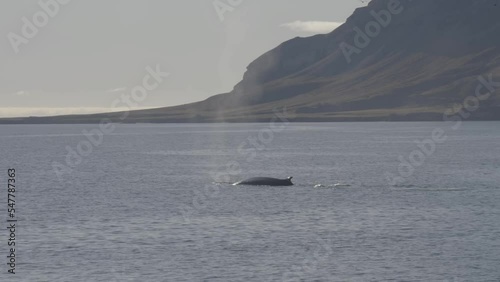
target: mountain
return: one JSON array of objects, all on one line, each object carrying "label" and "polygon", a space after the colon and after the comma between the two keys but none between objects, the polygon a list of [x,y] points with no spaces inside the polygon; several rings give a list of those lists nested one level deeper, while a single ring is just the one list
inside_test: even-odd
[{"label": "mountain", "polygon": [[[231,92],[217,95],[203,101],[179,106],[131,112],[123,122],[223,122],[268,121],[273,115],[273,109],[285,107],[291,121],[355,121],[396,120],[443,120],[457,113],[469,112],[471,120],[500,120],[500,6],[497,0],[372,0],[367,7],[359,8],[338,28],[331,33],[304,38],[295,38],[283,43],[250,63],[242,79]],[[105,117],[118,122],[123,113],[0,120],[6,122],[47,123],[52,122],[96,122]]]}]

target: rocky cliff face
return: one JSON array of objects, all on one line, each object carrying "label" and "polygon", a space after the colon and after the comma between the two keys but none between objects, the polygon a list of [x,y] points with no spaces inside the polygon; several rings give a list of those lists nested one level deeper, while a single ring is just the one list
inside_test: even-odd
[{"label": "rocky cliff face", "polygon": [[[398,1],[386,0],[373,0],[368,7],[357,9],[342,27],[326,35],[319,35],[308,38],[296,38],[284,43],[260,57],[250,64],[243,80],[239,85],[252,87],[254,83],[263,84],[292,75],[297,76],[308,75],[331,77],[361,67],[366,67],[397,53],[407,55],[418,53],[433,56],[457,57],[475,53],[500,46],[500,38],[497,34],[500,30],[500,7],[495,6],[496,0],[443,0],[439,1],[427,0],[402,0]],[[347,60],[341,48],[342,42],[355,47],[354,53],[348,57],[352,60]]]},{"label": "rocky cliff face", "polygon": [[[412,0],[374,0],[366,7],[357,9],[344,25],[329,34],[290,40],[261,56],[250,64],[242,80],[231,93],[214,98],[201,105],[199,109],[220,112],[224,108],[240,107],[247,117],[260,113],[269,112],[275,106],[286,106],[300,118],[316,120],[370,119],[442,120],[443,113],[451,107],[458,111],[466,98],[474,93],[480,83],[477,77],[482,76],[487,80],[500,81],[500,7],[497,0]],[[474,115],[479,119],[496,119],[500,117],[496,110],[499,105],[499,88],[497,84],[492,96],[483,102]],[[241,116],[241,112],[233,112],[223,115],[229,118],[233,116]]]},{"label": "rocky cliff face", "polygon": [[[477,83],[476,76],[492,73],[499,75],[500,35],[500,7],[496,6],[496,0],[445,0],[441,1],[427,0],[411,1],[373,0],[368,7],[356,10],[343,26],[327,35],[319,35],[308,38],[296,38],[286,42],[262,56],[250,64],[242,82],[237,85],[232,93],[246,103],[262,103],[295,97],[294,101],[304,104],[331,103],[332,108],[343,110],[384,109],[383,104],[393,107],[416,106],[447,106],[464,98]],[[313,94],[318,99],[297,99],[304,94]]]}]

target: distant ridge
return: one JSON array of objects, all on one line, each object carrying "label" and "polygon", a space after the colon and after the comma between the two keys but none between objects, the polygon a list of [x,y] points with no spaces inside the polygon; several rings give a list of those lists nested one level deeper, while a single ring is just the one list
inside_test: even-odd
[{"label": "distant ridge", "polygon": [[[500,7],[495,6],[497,0],[417,0],[374,0],[366,7],[357,9],[347,20],[345,24],[328,34],[289,40],[251,62],[243,78],[231,92],[213,96],[203,101],[179,106],[148,110],[132,111],[125,120],[120,120],[121,113],[9,119],[0,119],[0,123],[96,123],[105,117],[117,122],[155,122],[159,123],[176,122],[266,122],[274,115],[273,110],[286,107],[289,121],[412,121],[443,120],[463,111],[464,103],[470,113],[468,120],[500,120]],[[478,89],[482,96],[476,97]]]}]

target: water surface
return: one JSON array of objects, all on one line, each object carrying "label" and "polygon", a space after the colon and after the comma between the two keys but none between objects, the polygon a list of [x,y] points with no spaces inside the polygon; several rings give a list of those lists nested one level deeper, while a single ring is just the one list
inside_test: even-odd
[{"label": "water surface", "polygon": [[[447,123],[311,123],[289,124],[283,130],[270,133],[269,124],[169,125],[120,125],[75,166],[68,166],[65,160],[69,149],[74,151],[81,142],[87,140],[82,131],[96,129],[95,125],[48,125],[0,126],[0,169],[16,168],[18,182],[18,264],[16,277],[5,275],[7,264],[3,263],[1,281],[382,281],[500,281],[500,147],[500,122],[472,122],[455,131]],[[418,148],[415,141],[428,139],[435,128],[443,128],[448,140],[437,145],[433,153],[401,183],[388,183],[387,173],[398,176],[399,157],[407,158]],[[254,176],[294,177],[293,187],[236,187],[226,183]],[[65,171],[60,180],[54,170],[54,164],[66,165],[71,171]],[[7,252],[7,242],[3,236],[2,255]],[[1,183],[5,183],[6,175],[1,175]],[[5,204],[6,191],[0,197]]]}]

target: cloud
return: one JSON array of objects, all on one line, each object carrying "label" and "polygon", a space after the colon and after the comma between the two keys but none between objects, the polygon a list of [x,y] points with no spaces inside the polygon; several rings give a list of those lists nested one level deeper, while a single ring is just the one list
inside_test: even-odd
[{"label": "cloud", "polygon": [[107,90],[106,93],[113,93],[126,91],[128,89],[125,87],[120,87],[122,88],[118,88]]},{"label": "cloud", "polygon": [[13,95],[20,96],[28,96],[31,94],[27,91],[21,91],[23,90],[19,91],[15,93],[13,93]]},{"label": "cloud", "polygon": [[339,22],[317,21],[300,21],[298,20],[293,22],[281,24],[280,26],[287,28],[293,31],[313,33],[328,33],[334,30],[344,23]]}]

